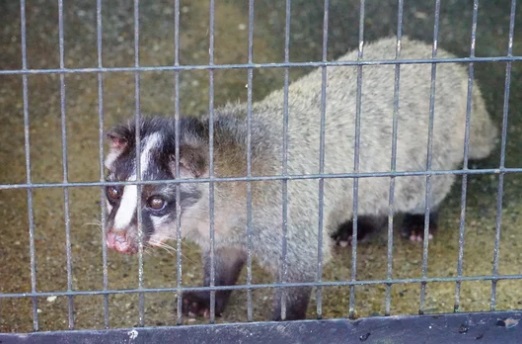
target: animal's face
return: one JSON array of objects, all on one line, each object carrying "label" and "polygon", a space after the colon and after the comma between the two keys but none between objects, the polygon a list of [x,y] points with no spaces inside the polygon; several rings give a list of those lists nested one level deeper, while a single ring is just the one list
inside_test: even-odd
[{"label": "animal's face", "polygon": [[[185,209],[196,204],[201,197],[201,185],[194,183],[161,183],[161,184],[127,185],[110,185],[106,187],[106,203],[108,215],[106,245],[110,248],[122,253],[132,254],[137,252],[139,243],[138,226],[138,211],[141,210],[141,219],[142,241],[144,246],[160,246],[166,239],[175,239],[177,218],[182,215]],[[136,152],[135,130],[133,126],[118,128],[108,134],[111,149],[105,160],[105,164],[109,171],[107,181],[137,181],[137,160],[142,181],[163,180],[174,180],[176,177],[174,137],[166,120],[146,120],[140,127],[140,153]],[[185,143],[180,143],[179,178],[196,178],[202,175],[205,164],[204,149],[196,148]],[[179,208],[177,204],[177,193],[179,189]]]}]

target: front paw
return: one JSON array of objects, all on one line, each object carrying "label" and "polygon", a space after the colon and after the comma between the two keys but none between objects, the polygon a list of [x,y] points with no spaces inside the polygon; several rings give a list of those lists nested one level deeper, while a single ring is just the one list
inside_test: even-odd
[{"label": "front paw", "polygon": [[[193,318],[196,317],[203,317],[208,319],[210,316],[210,292],[202,291],[197,291],[193,292],[184,292],[182,298],[182,311],[185,316]],[[215,315],[219,317],[221,316],[223,312],[229,296],[230,292],[224,291],[217,291],[215,294]]]},{"label": "front paw", "polygon": [[199,317],[203,317],[208,319],[210,315],[210,292],[196,291],[194,292],[184,292],[182,296],[182,311],[185,316],[192,318]]}]

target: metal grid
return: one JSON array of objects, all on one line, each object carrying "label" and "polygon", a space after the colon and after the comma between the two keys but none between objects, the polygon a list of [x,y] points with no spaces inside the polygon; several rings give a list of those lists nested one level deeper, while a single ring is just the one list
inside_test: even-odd
[{"label": "metal grid", "polygon": [[[30,253],[31,293],[0,293],[0,299],[15,298],[31,298],[33,303],[33,330],[39,330],[37,297],[64,296],[68,297],[68,328],[74,330],[74,296],[104,295],[104,325],[109,329],[109,294],[139,294],[139,325],[144,326],[144,293],[173,292],[211,290],[210,323],[215,321],[214,298],[217,290],[247,290],[247,321],[253,321],[252,290],[262,288],[280,288],[296,286],[316,286],[317,316],[322,316],[322,287],[347,286],[350,292],[348,314],[351,318],[355,312],[356,286],[371,285],[386,285],[385,312],[388,316],[391,311],[391,287],[397,284],[421,284],[419,314],[424,313],[427,284],[433,282],[455,282],[454,310],[459,311],[462,281],[491,281],[490,309],[496,310],[496,289],[498,280],[522,280],[522,274],[506,275],[499,274],[499,247],[502,218],[502,206],[504,179],[505,174],[522,172],[522,167],[506,168],[505,160],[512,62],[522,61],[522,57],[513,55],[513,39],[515,22],[516,0],[511,1],[508,50],[506,56],[490,57],[475,57],[475,46],[479,0],[473,0],[470,57],[443,59],[437,58],[439,30],[440,0],[435,1],[432,59],[400,60],[404,1],[398,0],[396,59],[364,61],[364,34],[365,0],[360,0],[358,61],[327,61],[329,0],[324,0],[323,35],[321,61],[307,62],[290,62],[290,47],[291,0],[286,0],[285,21],[284,62],[259,64],[253,62],[254,0],[248,1],[248,62],[244,64],[226,64],[218,65],[214,64],[215,0],[210,0],[209,60],[207,65],[181,65],[179,61],[179,28],[180,6],[179,0],[174,0],[174,16],[175,28],[174,39],[175,53],[174,66],[140,66],[139,45],[140,39],[139,0],[134,0],[134,67],[102,67],[102,1],[96,0],[97,66],[92,68],[66,68],[64,61],[64,35],[63,0],[58,0],[59,52],[59,69],[28,69],[27,64],[26,27],[26,1],[20,0],[22,69],[0,70],[0,75],[21,75],[23,88],[23,107],[25,143],[26,182],[21,184],[1,184],[0,190],[27,189]],[[138,257],[139,261],[138,288],[112,291],[108,288],[107,249],[103,246],[103,290],[79,291],[73,290],[69,208],[69,188],[93,186],[105,187],[103,162],[104,148],[104,77],[106,73],[133,72],[135,84],[135,121],[139,123],[141,111],[140,100],[140,73],[150,71],[174,72],[174,97],[175,119],[180,119],[179,72],[188,70],[207,70],[209,75],[209,135],[210,177],[193,180],[169,180],[168,183],[210,183],[210,207],[211,277],[210,287],[184,287],[181,282],[182,264],[181,243],[177,242],[177,273],[176,288],[143,288],[143,243],[139,247]],[[426,171],[359,173],[359,152],[362,70],[365,65],[395,65],[392,159],[390,163],[392,172],[396,170],[397,136],[399,97],[400,65],[414,63],[431,64],[430,121]],[[214,260],[214,182],[268,181],[281,180],[283,199],[283,271],[276,284],[252,284],[252,245],[249,234],[246,285],[216,286]],[[393,214],[395,178],[402,176],[425,176],[427,181],[424,238],[428,237],[430,205],[428,199],[431,175],[460,174],[463,179],[460,203],[461,207],[457,277],[428,277],[428,239],[423,241],[422,278],[393,279]],[[214,71],[227,69],[246,69],[248,73],[247,94],[248,100],[247,175],[243,177],[219,178],[213,175],[213,162]],[[462,170],[431,171],[431,134],[433,130],[435,82],[438,63],[456,63],[468,63],[469,69],[464,162]],[[320,148],[320,166],[318,175],[288,175],[287,166],[288,97],[289,69],[297,67],[319,67],[322,71]],[[99,182],[69,182],[67,162],[68,158],[67,145],[65,75],[79,73],[96,73],[98,83],[98,97],[100,178]],[[33,183],[31,175],[28,87],[27,76],[36,74],[58,74],[60,79],[60,112],[62,137],[63,183]],[[468,170],[468,148],[471,99],[474,76],[474,64],[484,62],[506,62],[500,158],[499,168]],[[280,68],[284,70],[283,163],[281,175],[251,177],[251,125],[253,70],[264,68]],[[326,92],[326,66],[357,66],[356,127],[354,173],[324,174],[324,163]],[[287,209],[287,181],[319,179],[319,231],[317,271],[317,281],[308,283],[286,283]],[[36,287],[35,230],[33,206],[33,190],[40,188],[63,188],[65,220],[67,268],[67,291],[38,292]],[[358,178],[390,177],[386,279],[368,281],[357,279],[357,222]],[[499,177],[498,188],[494,261],[491,275],[477,276],[463,276],[463,256],[467,186],[468,175],[495,174]],[[331,178],[354,178],[353,209],[352,271],[349,281],[322,281],[322,244],[324,180]],[[167,181],[141,181],[139,159],[137,159],[137,182],[111,182],[111,185],[138,185],[138,192],[144,184],[161,184]],[[252,218],[252,188],[247,182],[247,194],[248,234],[251,230]],[[177,300],[177,323],[182,323],[181,298]],[[176,161],[179,161],[179,135],[176,136]],[[136,152],[140,151],[139,129],[137,129]],[[103,208],[104,194],[102,190],[102,223],[107,218]],[[179,217],[176,232],[181,235]],[[175,132],[180,132],[177,120]],[[138,224],[142,214],[138,210]],[[179,207],[179,189],[176,201]],[[140,240],[144,236],[140,227]],[[104,227],[102,237],[106,237]],[[283,303],[282,314],[286,310]]]}]

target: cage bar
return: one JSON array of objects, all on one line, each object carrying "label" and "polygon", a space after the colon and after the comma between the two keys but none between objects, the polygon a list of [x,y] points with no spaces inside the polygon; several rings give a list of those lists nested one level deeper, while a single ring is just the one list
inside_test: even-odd
[{"label": "cage bar", "polygon": [[[251,68],[247,70],[247,152],[247,178],[251,178],[252,156],[252,142],[251,138],[252,120],[252,112],[253,80],[253,69]],[[247,205],[247,260],[246,262],[247,276],[246,286],[252,285],[252,187],[251,183],[247,181]],[[254,24],[254,0],[249,0],[248,7],[248,63],[253,64],[253,46]],[[253,321],[252,291],[249,287],[247,290],[247,321]]]},{"label": "cage bar", "polygon": [[292,68],[314,68],[326,66],[356,66],[375,65],[420,64],[464,63],[513,62],[522,61],[522,56],[494,56],[492,57],[480,57],[470,58],[470,57],[414,59],[384,59],[353,61],[348,60],[344,61],[313,62],[285,62],[241,64],[189,65],[172,66],[162,65],[158,66],[106,67],[100,68],[96,67],[88,68],[44,68],[12,69],[0,70],[0,75],[43,74],[70,74],[97,73],[148,72],[173,71],[208,70],[210,69],[215,70],[253,69]]},{"label": "cage bar", "polygon": [[[177,186],[176,191],[176,238],[179,240],[176,240],[176,293],[177,297],[176,308],[176,322],[178,325],[182,324],[183,319],[182,312],[183,301],[182,296],[182,261],[182,247],[180,237],[181,239],[181,220],[180,222],[181,206],[180,190]],[[175,173],[176,177],[180,175],[179,157],[180,151],[180,139],[179,141],[180,131],[179,125],[180,119],[180,92],[179,71],[174,71],[174,104],[175,134]],[[180,0],[174,0],[174,66],[179,66],[180,50],[179,52],[180,40],[180,32],[179,28],[180,24]]]},{"label": "cage bar", "polygon": [[[140,73],[137,69],[134,74],[135,94],[134,93],[135,103],[135,122],[136,166],[136,182],[142,181],[143,177],[141,173],[141,163],[140,159],[141,151],[141,108],[140,91],[141,87],[140,83],[141,79]],[[132,185],[137,185],[137,210],[138,250],[138,290],[143,290],[144,275],[143,260],[143,243],[142,208],[142,202],[141,198],[142,190],[142,185],[132,183]],[[133,5],[134,40],[134,66],[139,68],[140,62],[139,45],[140,41],[139,0],[134,0]],[[144,294],[140,292],[138,295],[138,324],[144,327],[144,311],[145,305]]]},{"label": "cage bar", "polygon": [[[22,97],[23,107],[24,129],[24,147],[26,171],[26,182],[29,186],[32,183],[31,174],[30,129],[29,105],[28,98],[28,75],[22,74]],[[27,188],[27,206],[29,229],[29,246],[30,264],[31,286],[31,290],[33,294],[37,292],[36,264],[35,247],[35,226],[34,219],[33,196],[33,188]],[[20,0],[21,44],[22,69],[27,70],[26,15],[26,9],[25,0]],[[34,332],[39,330],[38,301],[36,297],[32,297],[32,308],[33,328]]]},{"label": "cage bar", "polygon": [[[326,89],[327,85],[327,67],[321,67],[321,97],[320,110],[321,114],[320,125],[319,170],[320,175],[324,173],[325,155],[325,130],[327,93]],[[317,267],[316,280],[319,284],[322,280],[323,264],[323,242],[324,220],[324,179],[319,179],[319,188],[318,241],[318,246]],[[329,25],[329,0],[325,0],[324,2],[322,46],[322,61],[327,62],[328,31]],[[317,286],[316,295],[316,310],[318,319],[322,319],[322,288]]]},{"label": "cage bar", "polygon": [[[209,68],[209,152],[209,210],[210,224],[209,228],[210,242],[210,287],[215,286],[215,251],[214,202],[214,150],[214,70]],[[214,49],[215,27],[215,18],[214,14],[215,8],[215,0],[210,0],[209,4],[209,9],[210,13],[209,18],[209,64],[211,67],[214,63]],[[215,323],[215,292],[211,290],[210,295],[210,323]]]},{"label": "cage bar", "polygon": [[[467,185],[468,181],[467,174],[463,174],[462,177],[461,204],[461,208],[459,230],[459,249],[457,267],[457,275],[462,276],[465,239],[466,200],[467,198]],[[470,63],[468,73],[468,83],[467,98],[466,115],[464,147],[463,170],[464,171],[468,170],[470,125],[470,120],[472,108],[472,96],[474,77],[474,67],[473,63]],[[477,28],[478,6],[478,0],[474,0],[473,12],[470,51],[470,57],[475,57],[476,32]],[[457,281],[455,288],[455,297],[454,310],[455,312],[459,311],[460,303],[460,295],[461,283]]]},{"label": "cage bar", "polygon": [[[354,159],[354,173],[359,173],[359,168],[360,133],[360,123],[362,99],[362,69],[363,65],[357,65],[357,85],[356,98],[355,121]],[[356,176],[353,180],[353,217],[352,248],[351,275],[350,279],[352,282],[356,280],[357,270],[357,246],[358,230],[357,226],[358,216],[358,179]],[[365,0],[360,0],[358,52],[357,59],[360,62],[363,58],[364,32]],[[355,286],[350,286],[349,294],[350,292],[348,315],[349,318],[354,318],[356,314],[355,303]]]},{"label": "cage bar", "polygon": [[[387,279],[392,279],[393,273],[393,247],[394,207],[395,185],[395,178],[390,176],[389,200],[387,244],[387,268],[386,275]],[[391,171],[396,171],[397,142],[398,120],[399,110],[400,80],[400,65],[395,65],[394,86],[394,105],[392,131]],[[399,0],[398,4],[397,19],[397,35],[396,58],[400,60],[402,34],[403,16],[404,5],[403,0]],[[385,315],[390,315],[391,311],[391,285],[386,283],[385,300]]]},{"label": "cage bar", "polygon": [[[430,211],[431,183],[431,174],[426,174],[425,208],[424,236],[423,241],[422,266],[422,276],[427,278],[428,258],[429,228]],[[431,73],[429,116],[427,152],[427,157],[426,170],[431,170],[432,156],[432,142],[434,121],[436,82],[436,64],[432,64]],[[434,23],[433,37],[432,58],[436,58],[437,56],[440,18],[440,0],[437,0],[435,4]],[[419,314],[423,314],[425,306],[426,287],[426,283],[422,281],[421,285],[419,311]]]},{"label": "cage bar", "polygon": [[[512,63],[507,61],[506,66],[504,90],[503,109],[502,119],[501,142],[499,168],[502,169],[505,165],[505,157],[507,141],[508,129],[509,101],[511,85],[511,77]],[[504,173],[500,173],[499,177],[497,199],[496,220],[495,227],[495,239],[492,275],[497,276],[499,271],[499,259],[500,243],[502,220],[502,208],[504,185]],[[515,22],[516,4],[516,0],[512,0],[511,3],[507,56],[511,58],[513,51],[513,43]],[[496,292],[497,282],[492,280],[490,307],[491,311],[496,309]]]},{"label": "cage bar", "polygon": [[[282,241],[281,264],[281,271],[279,271],[279,281],[283,286],[287,279],[288,268],[287,257],[287,237],[288,233],[287,229],[288,211],[288,186],[287,184],[288,180],[282,180]],[[288,91],[289,83],[289,68],[284,68],[284,82],[283,91],[284,95],[283,104],[283,122],[282,155],[282,175],[288,175],[287,164],[288,166],[288,135],[289,113]],[[290,41],[291,7],[291,0],[286,0],[285,5],[285,32],[284,55],[284,61],[289,63]],[[281,305],[281,318],[286,319],[286,300],[287,290],[283,288],[280,289]]]},{"label": "cage bar", "polygon": [[[104,127],[104,104],[103,100],[104,84],[104,78],[103,73],[98,73],[97,77],[98,95],[98,111],[99,133],[99,152],[100,182],[105,182],[104,155],[104,144],[105,140]],[[106,219],[107,217],[105,203],[106,203],[104,187],[100,186],[100,200],[101,226],[102,262],[103,276],[102,287],[104,291],[108,289],[107,247],[105,243],[107,231],[106,225]],[[102,4],[101,0],[96,0],[96,24],[97,58],[97,63],[99,68],[103,68],[103,46],[102,31]],[[103,302],[103,310],[104,324],[105,328],[109,328],[109,302],[108,295],[104,295]]]},{"label": "cage bar", "polygon": [[[436,283],[443,283],[447,282],[454,283],[457,281],[467,282],[482,281],[498,281],[503,280],[510,281],[522,279],[522,274],[516,274],[504,275],[501,274],[497,275],[485,275],[454,277],[433,277],[403,278],[390,280],[384,279],[348,281],[350,280],[338,281],[307,282],[285,283],[263,283],[253,284],[249,286],[242,284],[231,286],[217,286],[211,287],[207,286],[189,287],[182,287],[181,291],[204,291],[235,290],[244,290],[248,288],[255,289],[279,288],[286,287],[334,287],[367,286],[391,284],[405,284]],[[143,294],[166,293],[172,293],[178,291],[177,287],[162,287],[164,288],[130,289],[122,289],[96,290],[84,291],[80,290],[68,292],[69,291],[62,291],[27,293],[4,293],[0,294],[0,298],[16,298],[60,296],[88,296],[145,293]]]},{"label": "cage bar", "polygon": [[[61,126],[62,148],[62,158],[63,180],[64,184],[68,182],[68,160],[67,137],[66,110],[66,96],[65,77],[64,73],[59,75],[60,85],[60,110]],[[65,186],[63,189],[64,201],[64,216],[66,239],[66,258],[67,280],[67,291],[73,291],[72,262],[71,244],[70,223],[69,198],[69,189]],[[58,16],[59,38],[59,61],[61,69],[65,68],[64,57],[64,39],[63,8],[63,0],[58,0]],[[68,325],[69,329],[74,329],[74,300],[72,295],[68,297]]]},{"label": "cage bar", "polygon": [[[259,181],[290,180],[295,180],[343,178],[361,178],[384,177],[418,176],[435,175],[445,175],[450,174],[461,175],[466,174],[470,175],[493,174],[515,174],[522,173],[522,168],[512,168],[505,167],[501,168],[487,168],[464,171],[460,169],[452,170],[438,170],[379,172],[342,173],[322,174],[307,174],[303,175],[299,174],[285,176],[281,175],[253,176],[251,178],[243,177],[215,177],[211,180],[215,182]],[[77,182],[37,183],[33,183],[29,184],[25,183],[0,184],[0,190],[17,189],[38,189],[53,188],[76,187],[89,187],[113,185],[115,186],[122,185],[155,185],[169,183],[175,184],[192,183],[208,183],[211,178],[199,178],[197,179],[171,180],[153,180],[130,182],[131,181],[107,182]]]}]

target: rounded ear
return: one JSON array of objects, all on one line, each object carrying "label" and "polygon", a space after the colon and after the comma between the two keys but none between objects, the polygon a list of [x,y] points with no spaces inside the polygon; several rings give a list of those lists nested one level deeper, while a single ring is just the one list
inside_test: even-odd
[{"label": "rounded ear", "polygon": [[129,129],[125,127],[117,127],[107,133],[107,137],[109,141],[111,149],[119,151],[124,149],[127,146],[128,142]]},{"label": "rounded ear", "polygon": [[[207,172],[208,168],[208,152],[203,146],[195,147],[187,145],[180,146],[179,161],[180,177],[200,177]],[[176,176],[176,162],[175,155],[170,155],[169,167],[170,167],[172,174]]]}]

